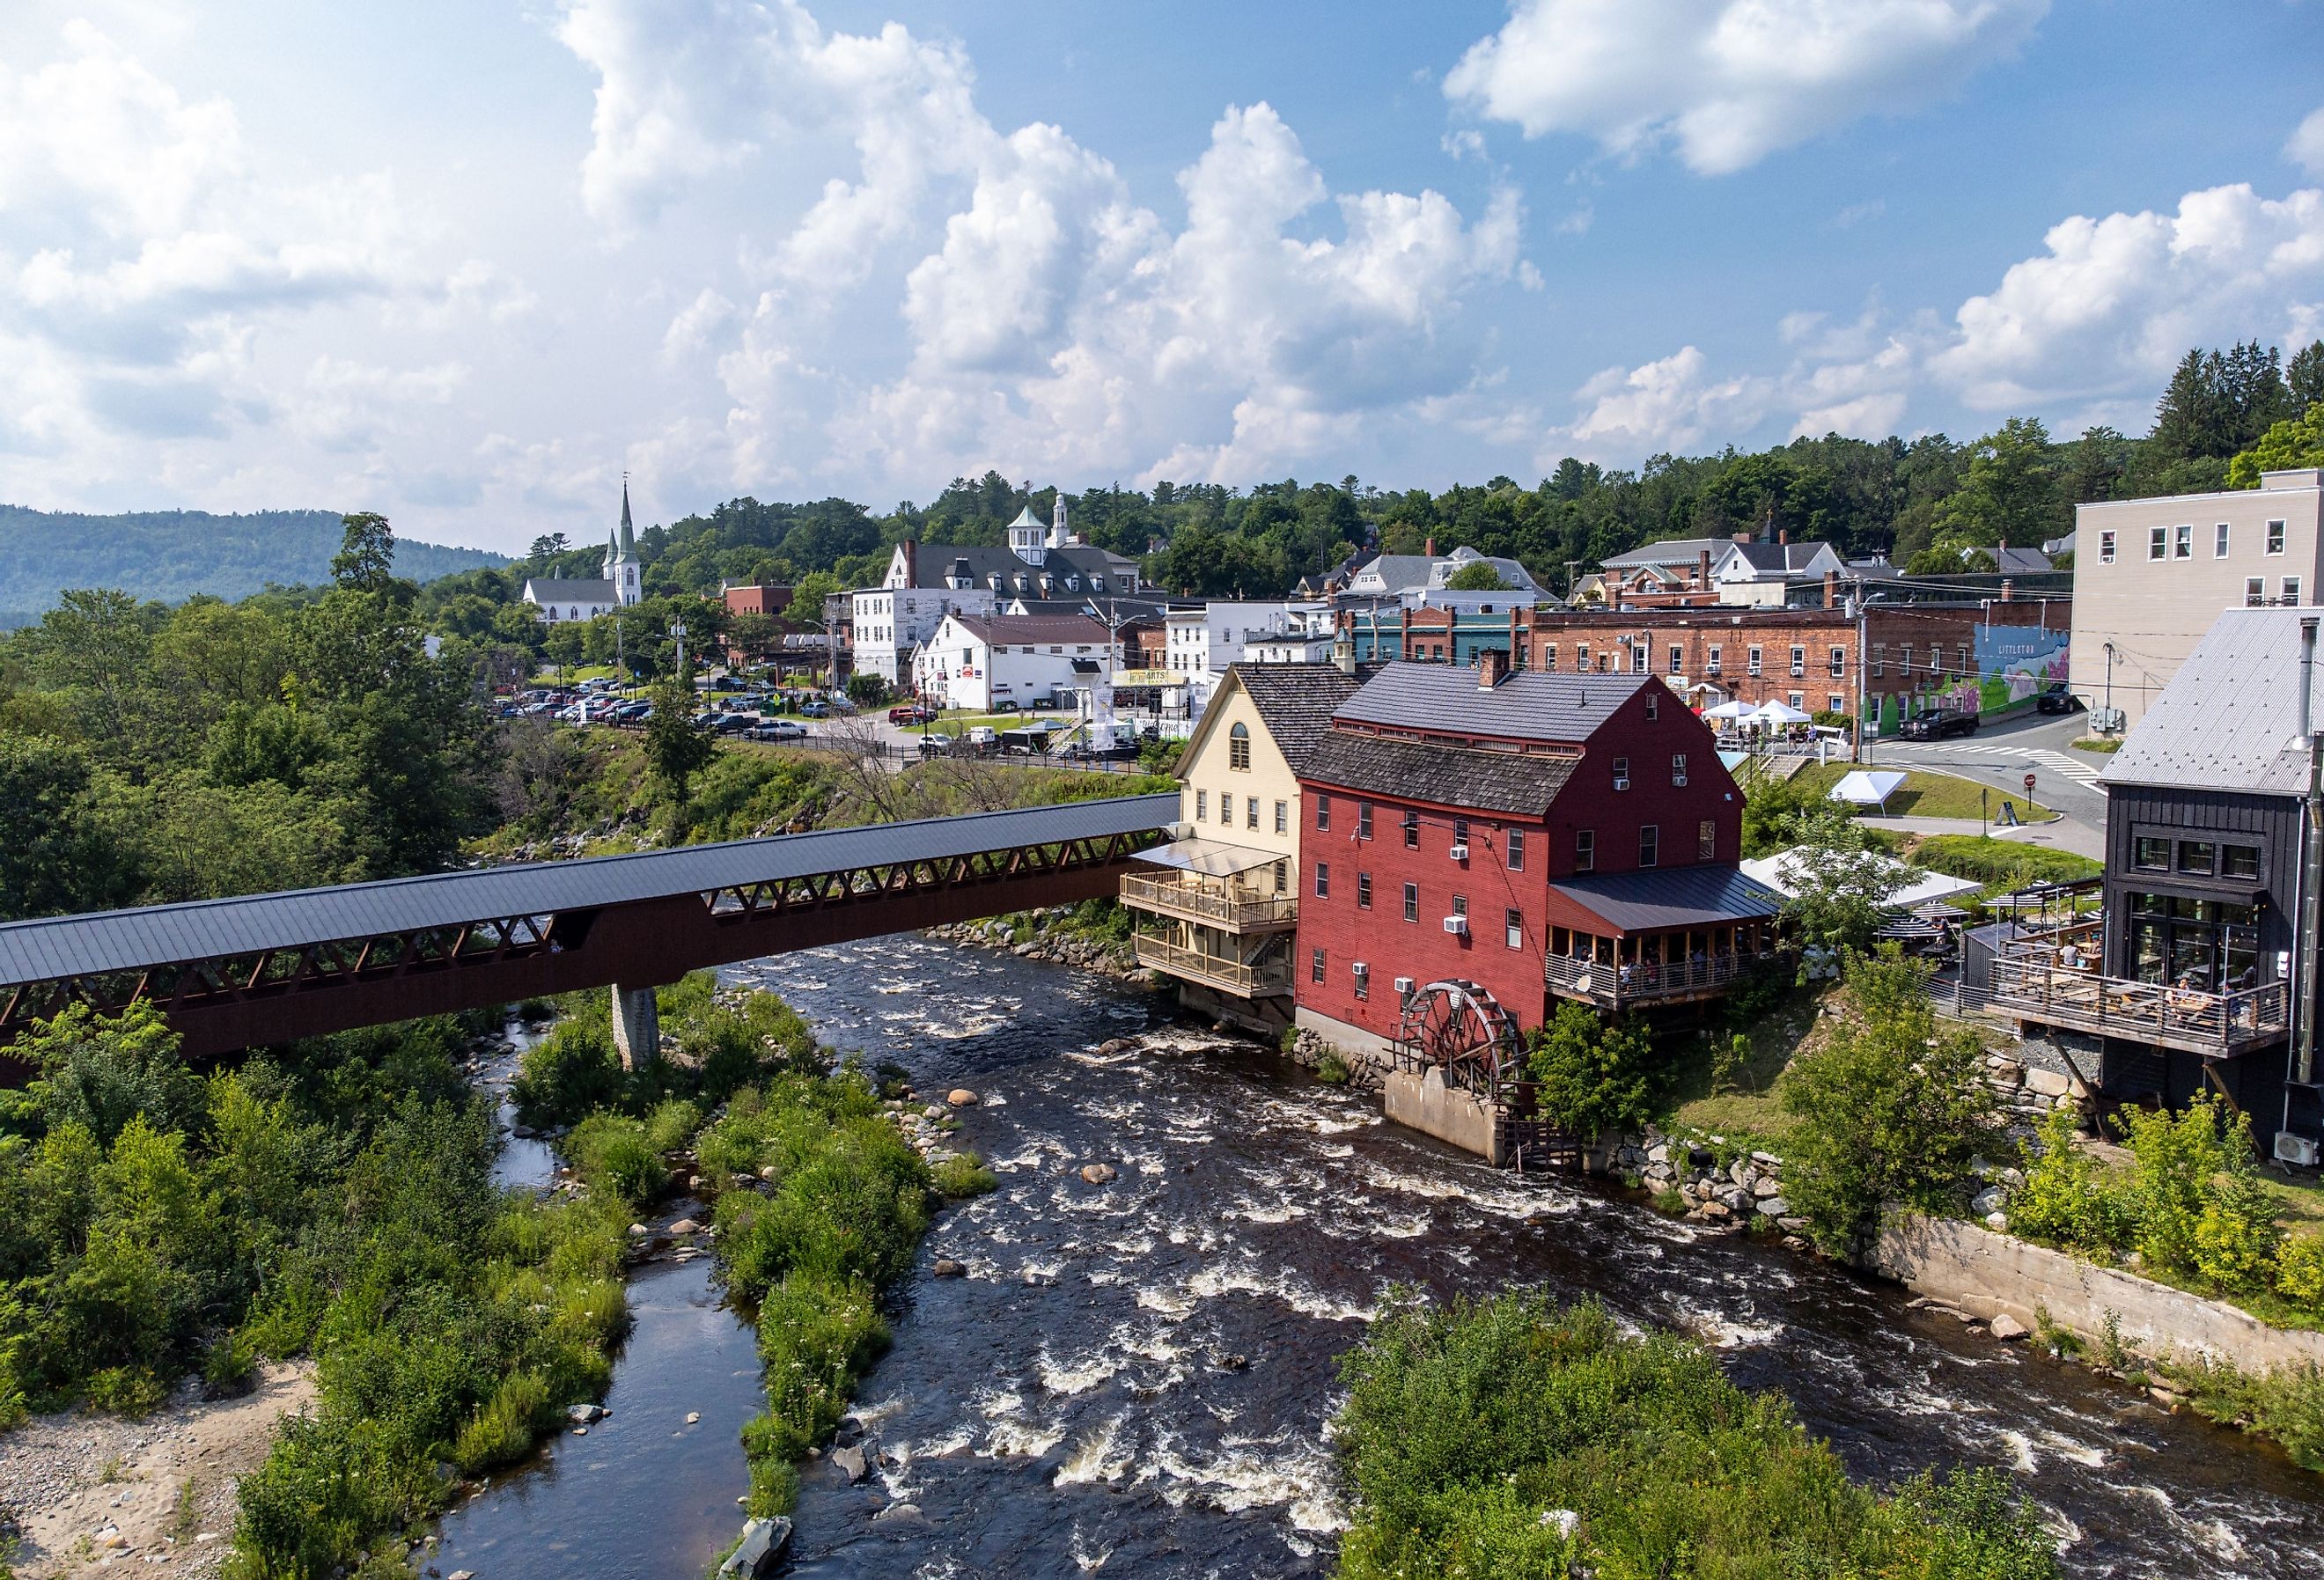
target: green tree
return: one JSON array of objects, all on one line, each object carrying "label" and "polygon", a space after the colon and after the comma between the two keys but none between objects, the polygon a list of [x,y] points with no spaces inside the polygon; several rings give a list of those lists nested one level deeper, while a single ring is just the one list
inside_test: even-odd
[{"label": "green tree", "polygon": [[1797,1058],[1778,1086],[1784,1108],[1796,1122],[1787,1153],[1784,1192],[1794,1210],[1809,1219],[1818,1241],[1837,1251],[1850,1252],[1877,1230],[1883,1204],[1893,1202],[1939,1214],[1957,1209],[1967,1192],[1972,1160],[1989,1137],[1995,1102],[1984,1080],[1984,1049],[1974,1031],[1964,1027],[1940,1028],[1925,997],[1926,967],[1903,958],[1893,944],[1874,956],[1851,956],[1844,966],[1849,1012],[1829,1044]]},{"label": "green tree", "polygon": [[651,772],[673,800],[682,808],[687,803],[692,781],[716,755],[716,746],[709,735],[693,724],[695,696],[689,680],[675,675],[656,687],[651,695],[654,711],[646,725],[644,748]]},{"label": "green tree", "polygon": [[345,516],[342,546],[329,566],[336,585],[350,591],[391,597],[406,604],[416,596],[417,587],[392,576],[395,538],[387,518],[375,513],[359,513]]},{"label": "green tree", "polygon": [[1940,505],[1935,524],[1939,550],[1983,549],[2004,543],[2031,546],[2062,533],[2070,524],[2071,516],[2060,499],[2057,464],[2046,429],[2038,420],[2013,418],[1973,446],[1967,473],[1960,487]]},{"label": "green tree", "polygon": [[0,919],[102,909],[125,902],[134,885],[134,843],[129,831],[117,827],[97,791],[98,773],[81,747],[65,743],[0,730],[0,806],[7,808],[5,837],[0,837]]},{"label": "green tree", "polygon": [[1464,565],[1446,578],[1445,587],[1449,591],[1510,591],[1510,586],[1489,560],[1479,559]]},{"label": "green tree", "polygon": [[2305,415],[2324,400],[2324,338],[2319,338],[2296,353],[2289,363],[2286,374],[2287,393],[2292,408],[2291,415],[2294,420]]},{"label": "green tree", "polygon": [[1527,1071],[1536,1086],[1536,1097],[1541,1115],[1566,1132],[1594,1139],[1609,1131],[1640,1129],[1659,1116],[1665,1072],[1655,1058],[1652,1041],[1643,1026],[1631,1020],[1609,1025],[1590,1007],[1562,1000],[1551,1018],[1531,1035]]},{"label": "green tree", "polygon": [[2275,422],[2253,447],[2236,455],[2228,464],[2227,481],[2234,488],[2257,488],[2264,472],[2324,467],[2324,402],[2311,404],[2301,418]]}]

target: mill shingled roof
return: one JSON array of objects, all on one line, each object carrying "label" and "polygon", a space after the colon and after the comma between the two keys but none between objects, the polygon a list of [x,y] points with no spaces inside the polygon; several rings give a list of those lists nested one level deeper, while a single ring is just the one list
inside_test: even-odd
[{"label": "mill shingled roof", "polygon": [[1471,749],[1333,729],[1323,735],[1308,756],[1299,778],[1336,789],[1448,806],[1530,817],[1543,814],[1579,766],[1580,758]]},{"label": "mill shingled roof", "polygon": [[1321,663],[1253,664],[1239,663],[1231,666],[1294,775],[1299,774],[1319,742],[1329,731],[1333,712],[1359,688],[1357,680],[1333,665]]}]

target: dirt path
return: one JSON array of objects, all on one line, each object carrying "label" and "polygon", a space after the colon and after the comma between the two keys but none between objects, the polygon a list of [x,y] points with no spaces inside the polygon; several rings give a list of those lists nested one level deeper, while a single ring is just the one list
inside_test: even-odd
[{"label": "dirt path", "polygon": [[166,1566],[172,1574],[214,1574],[223,1557],[234,1519],[235,1483],[264,1459],[281,1416],[306,1410],[315,1393],[310,1365],[267,1365],[254,1392],[238,1399],[205,1403],[189,1388],[151,1417],[135,1420],[78,1411],[39,1417],[0,1437],[0,1511],[14,1520],[21,1541],[13,1561],[22,1580],[92,1575],[127,1563]]}]

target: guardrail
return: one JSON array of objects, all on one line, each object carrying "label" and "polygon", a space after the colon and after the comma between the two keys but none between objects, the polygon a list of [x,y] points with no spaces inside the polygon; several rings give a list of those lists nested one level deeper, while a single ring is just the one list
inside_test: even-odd
[{"label": "guardrail", "polygon": [[1297,914],[1297,899],[1288,894],[1244,898],[1204,884],[1134,874],[1121,879],[1120,899],[1127,904],[1160,910],[1217,925],[1231,930],[1250,930],[1294,924]]},{"label": "guardrail", "polygon": [[1131,941],[1137,960],[1145,966],[1251,997],[1287,994],[1291,992],[1288,964],[1259,968],[1239,961],[1177,947],[1149,934],[1133,933]]},{"label": "guardrail", "polygon": [[1610,1005],[1680,998],[1729,986],[1782,956],[1771,952],[1754,955],[1724,955],[1676,963],[1639,962],[1609,964],[1553,955],[1545,956],[1545,980],[1549,988]]},{"label": "guardrail", "polygon": [[2024,1020],[2201,1053],[2219,1053],[2286,1034],[2289,1027],[2289,984],[2279,982],[2227,994],[2100,975],[2091,972],[2003,957],[1994,961],[1987,1006]]}]

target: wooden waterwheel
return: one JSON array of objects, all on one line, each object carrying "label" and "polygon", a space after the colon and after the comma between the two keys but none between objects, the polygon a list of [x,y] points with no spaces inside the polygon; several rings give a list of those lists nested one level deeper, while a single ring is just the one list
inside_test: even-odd
[{"label": "wooden waterwheel", "polygon": [[1441,1067],[1446,1085],[1484,1095],[1495,1093],[1503,1080],[1519,1078],[1524,1069],[1523,1044],[1513,1020],[1488,990],[1473,983],[1456,979],[1430,983],[1416,990],[1405,1003],[1398,1041],[1414,1061]]}]

